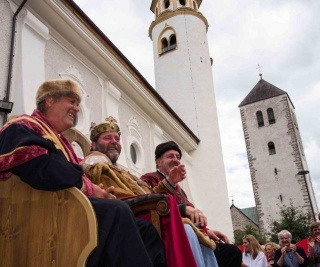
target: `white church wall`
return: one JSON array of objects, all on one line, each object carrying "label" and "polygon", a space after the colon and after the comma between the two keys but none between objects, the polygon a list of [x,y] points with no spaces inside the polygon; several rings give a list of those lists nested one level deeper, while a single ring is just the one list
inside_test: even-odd
[{"label": "white church wall", "polygon": [[[150,137],[149,139],[150,129],[148,125],[150,120],[146,115],[144,111],[139,108],[139,104],[133,102],[124,94],[119,107],[120,112],[121,130],[123,134],[124,144],[124,153],[126,153],[126,157],[128,168],[136,175],[140,177],[146,170],[151,168],[150,159],[152,156],[149,149],[150,145]],[[135,148],[137,153],[137,159],[138,161],[136,165],[132,161],[130,153],[130,147],[132,144]]]},{"label": "white church wall", "polygon": [[[16,27],[15,42],[15,47],[13,65],[13,70],[12,74],[14,78],[12,79],[10,101],[14,102],[12,113],[9,115],[19,115],[23,113],[30,113],[35,107],[35,93],[38,86],[44,79],[45,74],[44,67],[44,58],[45,42],[49,39],[48,28],[37,18],[29,11],[26,9],[22,9],[17,18],[18,18]],[[8,1],[11,10],[7,9],[7,14],[12,14],[16,11],[17,7],[12,1]],[[7,51],[3,51],[3,53],[8,55]],[[8,74],[8,70],[3,71]],[[11,26],[7,25],[10,30]]]},{"label": "white church wall", "polygon": [[[1,20],[0,27],[0,33],[1,31],[0,40],[0,46],[1,50],[0,57],[0,99],[2,100],[6,95],[7,80],[8,74],[9,62],[10,46],[11,40],[11,36],[12,20],[13,12],[7,0],[0,0],[0,11],[1,15],[0,22]],[[0,112],[0,127],[2,124],[2,118],[3,114]]]},{"label": "white church wall", "polygon": [[52,39],[47,42],[46,47],[45,59],[46,79],[54,79],[69,78],[79,83],[84,90],[84,94],[82,102],[83,106],[87,109],[82,108],[80,112],[84,112],[83,121],[78,121],[83,127],[75,127],[88,137],[89,137],[89,131],[91,122],[100,122],[102,119],[102,86],[96,74],[92,72],[92,70],[87,67],[83,61],[78,60],[76,56],[69,50],[68,50],[57,40]]}]

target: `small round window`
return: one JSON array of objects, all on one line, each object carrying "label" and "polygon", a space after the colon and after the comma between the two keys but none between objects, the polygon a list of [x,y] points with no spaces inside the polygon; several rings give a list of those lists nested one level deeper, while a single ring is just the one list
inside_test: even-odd
[{"label": "small round window", "polygon": [[130,153],[132,162],[135,164],[137,163],[137,152],[135,147],[132,143],[130,146]]}]

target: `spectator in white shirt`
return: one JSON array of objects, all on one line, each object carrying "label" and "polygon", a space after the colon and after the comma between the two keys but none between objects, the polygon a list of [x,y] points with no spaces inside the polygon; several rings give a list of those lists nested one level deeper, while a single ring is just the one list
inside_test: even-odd
[{"label": "spectator in white shirt", "polygon": [[266,257],[259,243],[256,238],[252,235],[247,235],[243,237],[243,241],[244,251],[242,258],[242,267],[268,267],[268,265]]}]

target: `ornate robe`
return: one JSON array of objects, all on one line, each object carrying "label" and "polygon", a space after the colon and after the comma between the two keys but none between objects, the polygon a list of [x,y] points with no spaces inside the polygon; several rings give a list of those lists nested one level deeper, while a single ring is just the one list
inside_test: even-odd
[{"label": "ornate robe", "polygon": [[[80,188],[88,196],[92,196],[92,183],[85,175],[71,146],[64,136],[56,132],[40,111],[35,110],[31,116],[25,115],[13,118],[0,129],[0,179],[8,179],[13,174],[36,189],[54,191],[72,187]],[[135,220],[127,205],[118,200],[113,200],[88,197],[95,211],[98,224],[98,245],[87,261],[87,267],[106,266],[112,266],[117,267],[121,265],[126,266],[153,266],[150,259],[159,258],[162,243],[154,239],[148,239],[147,235],[151,232],[156,235],[156,230],[147,223]],[[155,251],[154,255],[149,251]],[[143,245],[141,238],[145,241]]]}]

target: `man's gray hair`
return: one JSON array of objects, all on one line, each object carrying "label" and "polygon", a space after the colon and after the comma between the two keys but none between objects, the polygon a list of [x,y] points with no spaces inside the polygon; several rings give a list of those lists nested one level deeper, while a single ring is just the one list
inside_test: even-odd
[{"label": "man's gray hair", "polygon": [[292,237],[291,233],[287,230],[283,230],[278,233],[278,238],[280,241],[281,236],[288,236],[291,240],[292,238]]}]

